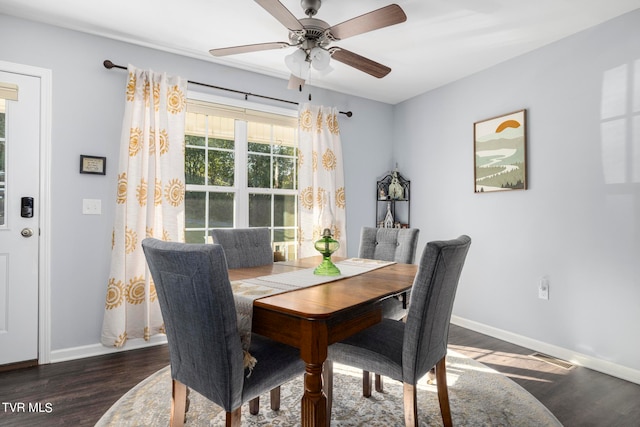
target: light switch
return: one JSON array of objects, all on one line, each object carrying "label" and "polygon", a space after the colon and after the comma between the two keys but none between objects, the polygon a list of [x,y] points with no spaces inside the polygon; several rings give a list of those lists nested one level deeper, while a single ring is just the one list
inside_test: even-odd
[{"label": "light switch", "polygon": [[86,215],[101,215],[101,199],[83,199],[82,213]]}]

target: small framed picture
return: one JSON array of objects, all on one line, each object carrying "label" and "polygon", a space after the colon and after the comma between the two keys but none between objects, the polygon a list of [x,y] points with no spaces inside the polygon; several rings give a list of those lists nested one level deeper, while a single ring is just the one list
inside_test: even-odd
[{"label": "small framed picture", "polygon": [[106,157],[100,157],[84,155],[80,155],[80,173],[87,174],[91,174],[106,175]]},{"label": "small framed picture", "polygon": [[474,193],[481,193],[527,189],[527,157],[526,140],[527,136],[526,123],[526,109],[474,123],[475,181]]}]

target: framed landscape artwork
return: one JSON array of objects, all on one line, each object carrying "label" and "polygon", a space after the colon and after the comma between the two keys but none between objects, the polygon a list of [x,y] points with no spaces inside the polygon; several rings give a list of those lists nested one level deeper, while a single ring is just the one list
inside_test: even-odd
[{"label": "framed landscape artwork", "polygon": [[519,190],[527,188],[526,139],[526,109],[474,123],[474,192],[479,193],[501,191]]}]

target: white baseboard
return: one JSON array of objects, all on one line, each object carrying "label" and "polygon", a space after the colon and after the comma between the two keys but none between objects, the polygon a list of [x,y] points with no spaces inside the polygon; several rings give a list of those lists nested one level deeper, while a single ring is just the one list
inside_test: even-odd
[{"label": "white baseboard", "polygon": [[[480,323],[453,315],[450,323],[502,340],[567,361],[575,365],[581,366],[634,383],[640,384],[640,370],[637,370],[560,347]],[[155,335],[148,341],[141,339],[129,339],[123,348],[107,347],[101,344],[96,344],[52,351],[50,362],[54,363],[102,355],[159,345],[167,343],[165,335]]]},{"label": "white baseboard", "polygon": [[51,351],[50,363],[54,363],[90,357],[98,356],[125,351],[166,344],[166,335],[159,334],[151,337],[148,342],[141,338],[127,340],[126,344],[120,348],[103,346],[101,343],[95,344],[71,348],[56,350]]},{"label": "white baseboard", "polygon": [[452,316],[451,323],[456,325],[533,350],[539,352],[567,361],[575,365],[581,366],[634,383],[640,384],[640,370],[634,369],[608,361],[583,354],[567,349],[510,332],[456,316]]}]

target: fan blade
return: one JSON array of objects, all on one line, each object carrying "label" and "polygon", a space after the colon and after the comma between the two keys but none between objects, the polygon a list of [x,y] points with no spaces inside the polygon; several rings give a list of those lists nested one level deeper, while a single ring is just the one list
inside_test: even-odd
[{"label": "fan blade", "polygon": [[377,78],[382,78],[391,72],[391,68],[347,50],[338,47],[334,47],[330,49],[333,59],[371,75]]},{"label": "fan blade", "polygon": [[340,40],[357,35],[407,21],[407,17],[401,6],[394,4],[387,6],[359,16],[330,27],[329,31],[336,40]]},{"label": "fan blade", "polygon": [[268,43],[263,43],[246,45],[231,47],[212,49],[208,51],[214,56],[224,56],[237,54],[254,52],[268,50],[290,47],[291,45],[285,42],[272,42]]},{"label": "fan blade", "polygon": [[278,0],[254,0],[288,29],[292,31],[300,31],[305,30],[303,26],[293,14]]}]

